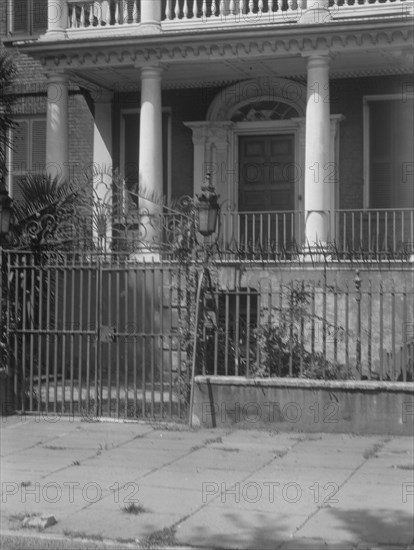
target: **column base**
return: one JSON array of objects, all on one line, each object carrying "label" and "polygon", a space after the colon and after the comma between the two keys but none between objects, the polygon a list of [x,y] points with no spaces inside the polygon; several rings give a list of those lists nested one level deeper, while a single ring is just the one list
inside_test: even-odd
[{"label": "column base", "polygon": [[154,21],[147,21],[149,22],[141,23],[139,25],[139,34],[157,34],[161,33],[161,26],[160,22]]},{"label": "column base", "polygon": [[310,246],[304,246],[299,254],[301,258],[301,261],[308,263],[324,263],[332,260],[332,254],[327,244],[325,243],[319,243],[321,244]]},{"label": "column base", "polygon": [[155,247],[150,247],[146,248],[144,245],[137,250],[138,251],[131,253],[128,260],[141,263],[161,263],[161,255],[159,250]]},{"label": "column base", "polygon": [[39,41],[54,41],[65,40],[67,37],[66,32],[63,28],[59,30],[54,30],[48,31],[44,34],[39,37]]},{"label": "column base", "polygon": [[320,24],[325,23],[332,20],[332,16],[329,10],[330,9],[319,8],[315,9],[311,9],[304,11],[300,18],[298,22],[300,24]]}]

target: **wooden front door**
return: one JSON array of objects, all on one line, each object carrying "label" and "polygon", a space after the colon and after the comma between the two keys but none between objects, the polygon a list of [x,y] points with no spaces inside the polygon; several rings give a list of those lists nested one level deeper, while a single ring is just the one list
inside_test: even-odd
[{"label": "wooden front door", "polygon": [[244,136],[239,137],[239,201],[240,223],[240,238],[245,244],[255,249],[278,250],[291,248],[295,231],[294,200],[296,169],[294,153],[295,139],[293,134],[280,135]]}]

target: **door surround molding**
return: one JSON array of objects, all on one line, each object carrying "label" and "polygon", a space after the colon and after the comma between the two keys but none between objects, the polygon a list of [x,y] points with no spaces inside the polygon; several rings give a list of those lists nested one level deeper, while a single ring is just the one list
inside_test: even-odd
[{"label": "door surround molding", "polygon": [[[243,81],[222,90],[213,100],[207,113],[206,121],[189,122],[183,123],[193,132],[194,158],[194,171],[193,175],[194,193],[199,193],[204,182],[206,173],[210,172],[224,211],[238,211],[238,185],[239,181],[238,166],[239,162],[238,137],[248,135],[264,135],[295,134],[295,162],[297,169],[294,191],[294,210],[304,210],[304,192],[306,140],[306,106],[307,90],[305,85],[291,80],[273,77]],[[282,103],[294,108],[299,116],[280,120],[252,120],[235,122],[230,119],[240,106],[257,103],[263,101],[271,101]],[[330,115],[331,127],[330,153],[329,158],[334,170],[334,180],[330,203],[331,210],[339,208],[339,122],[345,118],[341,114]],[[330,216],[333,222],[334,216]]]}]

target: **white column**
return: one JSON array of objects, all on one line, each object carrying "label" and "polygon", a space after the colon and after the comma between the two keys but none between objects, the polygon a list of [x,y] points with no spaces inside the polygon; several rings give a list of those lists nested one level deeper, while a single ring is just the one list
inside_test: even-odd
[{"label": "white column", "polygon": [[148,219],[143,219],[145,226],[145,233],[143,237],[150,247],[157,247],[162,237],[162,231],[157,216],[162,212],[163,186],[163,163],[162,140],[162,111],[161,88],[161,69],[154,67],[146,67],[141,69],[141,104],[140,121],[139,172],[140,194],[144,194],[148,198],[140,200],[140,210],[149,212]]},{"label": "white column", "polygon": [[[100,241],[104,239],[105,243],[109,245],[111,238],[111,225],[110,207],[112,203],[113,150],[112,137],[112,106],[113,92],[103,92],[95,102],[94,119],[93,163],[93,184],[94,188],[96,205],[103,204],[108,205],[105,235],[102,234],[103,226],[101,223],[99,227],[101,232],[98,236],[97,227],[94,228],[96,234],[94,236],[100,247],[105,245]],[[104,211],[98,207],[96,214],[102,215]]]},{"label": "white column", "polygon": [[330,181],[331,167],[329,163],[330,157],[330,111],[329,88],[329,57],[325,54],[312,54],[308,59],[307,86],[306,131],[305,176],[305,185],[304,194],[305,201],[306,245],[312,247],[327,245],[329,230],[329,211],[331,204],[331,185]]},{"label": "white column", "polygon": [[329,10],[329,0],[307,0],[306,8],[303,12],[298,22],[301,24],[319,24],[333,20],[331,14]]},{"label": "white column", "polygon": [[42,40],[57,40],[64,39],[68,21],[68,15],[67,0],[48,0],[48,26],[46,34],[41,37]]},{"label": "white column", "polygon": [[161,0],[141,0],[141,16],[140,20],[141,24],[141,31],[149,34],[154,33],[161,32]]},{"label": "white column", "polygon": [[185,123],[185,126],[191,129],[193,133],[192,140],[193,140],[194,154],[193,160],[194,164],[193,171],[193,193],[196,194],[201,192],[201,188],[204,184],[206,172],[205,158],[205,154],[208,131],[209,122],[201,121],[203,122],[191,122]]},{"label": "white column", "polygon": [[48,77],[47,88],[47,113],[46,136],[46,169],[48,173],[53,176],[57,176],[61,179],[67,179],[69,175],[68,154],[68,82],[65,74],[53,74]]}]

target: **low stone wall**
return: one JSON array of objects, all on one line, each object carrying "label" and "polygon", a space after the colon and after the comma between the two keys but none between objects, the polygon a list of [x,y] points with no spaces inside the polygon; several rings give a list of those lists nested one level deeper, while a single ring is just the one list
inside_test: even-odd
[{"label": "low stone wall", "polygon": [[247,379],[243,377],[214,377],[196,376],[195,383],[193,421],[205,427],[223,427],[264,428],[283,431],[370,434],[414,435],[414,383],[349,381],[328,381],[280,378],[266,379]]}]

